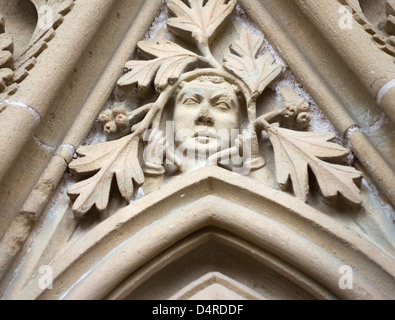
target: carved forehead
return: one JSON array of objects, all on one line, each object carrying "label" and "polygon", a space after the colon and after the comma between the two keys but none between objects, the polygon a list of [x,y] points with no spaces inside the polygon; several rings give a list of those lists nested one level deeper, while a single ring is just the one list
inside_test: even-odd
[{"label": "carved forehead", "polygon": [[238,100],[237,94],[239,91],[238,87],[228,82],[221,77],[215,76],[203,76],[192,80],[188,82],[183,82],[180,87],[177,93],[177,100],[182,97],[188,94],[197,94],[204,95],[208,94],[213,95],[222,95],[226,97],[231,100],[234,100],[237,104]]},{"label": "carved forehead", "polygon": [[228,88],[232,88],[232,90],[236,93],[241,90],[236,86],[237,85],[232,84],[227,81],[222,77],[218,76],[202,76],[187,82],[183,82],[181,86],[190,85],[194,86],[205,85],[213,85],[222,86]]}]

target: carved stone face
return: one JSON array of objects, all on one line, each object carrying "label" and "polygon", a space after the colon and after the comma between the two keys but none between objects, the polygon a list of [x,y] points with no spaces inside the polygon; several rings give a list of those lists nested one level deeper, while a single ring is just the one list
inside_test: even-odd
[{"label": "carved stone face", "polygon": [[176,146],[182,144],[184,150],[192,151],[201,156],[206,157],[219,151],[229,148],[231,139],[231,129],[239,129],[240,123],[240,107],[238,98],[232,85],[227,82],[216,79],[202,79],[200,78],[184,84],[181,90],[176,97],[176,103],[174,111],[174,124],[176,137],[182,137],[182,141],[176,141]]}]

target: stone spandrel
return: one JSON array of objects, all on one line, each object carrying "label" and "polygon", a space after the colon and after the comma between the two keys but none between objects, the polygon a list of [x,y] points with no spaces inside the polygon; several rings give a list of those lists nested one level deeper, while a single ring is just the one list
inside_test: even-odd
[{"label": "stone spandrel", "polygon": [[[202,166],[218,166],[245,175],[258,170],[267,170],[265,156],[258,145],[264,131],[274,147],[274,168],[269,169],[276,175],[278,186],[284,191],[292,191],[301,201],[306,201],[309,190],[308,167],[313,173],[324,197],[336,204],[341,198],[350,205],[359,206],[361,202],[360,192],[356,184],[361,178],[361,173],[351,167],[341,165],[339,161],[350,154],[348,150],[330,141],[336,136],[332,134],[308,132],[310,119],[308,103],[291,88],[284,86],[279,89],[281,102],[279,108],[274,111],[268,106],[263,106],[263,115],[257,115],[257,100],[279,76],[283,70],[271,53],[259,54],[264,43],[262,36],[240,26],[236,28],[237,35],[225,52],[221,61],[212,54],[213,39],[218,40],[222,35],[222,26],[228,23],[237,1],[212,1],[204,2],[172,0],[166,2],[172,17],[167,19],[167,26],[176,37],[188,43],[164,39],[156,42],[142,41],[138,43],[139,49],[153,59],[133,60],[126,63],[124,74],[118,81],[118,85],[127,89],[136,86],[141,100],[151,98],[149,102],[133,108],[126,102],[102,113],[99,117],[106,132],[118,136],[114,140],[77,149],[79,158],[72,161],[69,168],[78,173],[96,173],[88,179],[78,182],[67,191],[74,201],[73,212],[77,218],[81,218],[94,207],[100,211],[105,210],[108,205],[111,186],[114,180],[120,193],[125,200],[133,201],[136,190],[147,182],[151,185],[158,186],[163,182],[167,167],[171,166],[176,174],[183,174]],[[171,113],[171,123],[163,121],[163,115]]]}]

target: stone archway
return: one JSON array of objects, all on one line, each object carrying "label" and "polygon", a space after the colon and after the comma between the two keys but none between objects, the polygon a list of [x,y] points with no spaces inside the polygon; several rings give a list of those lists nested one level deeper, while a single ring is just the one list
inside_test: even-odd
[{"label": "stone archway", "polygon": [[[289,264],[298,271],[306,274],[326,290],[341,298],[347,299],[381,299],[391,296],[394,278],[389,255],[382,251],[373,253],[375,246],[358,234],[319,212],[297,199],[241,176],[236,176],[220,168],[204,168],[186,176],[180,177],[162,188],[160,195],[152,194],[145,197],[114,215],[65,249],[51,264],[54,271],[54,290],[41,291],[38,287],[38,282],[33,280],[24,291],[27,298],[54,299],[103,299],[128,277],[164,252],[195,232],[210,227],[219,228],[270,253]],[[339,288],[339,268],[343,265],[355,266],[354,279],[354,290],[347,292]]]}]

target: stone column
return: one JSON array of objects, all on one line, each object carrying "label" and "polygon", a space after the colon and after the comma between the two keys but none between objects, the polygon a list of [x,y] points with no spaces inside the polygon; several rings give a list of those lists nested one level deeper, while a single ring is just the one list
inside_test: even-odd
[{"label": "stone column", "polygon": [[378,104],[394,124],[395,122],[395,67],[394,58],[390,55],[378,49],[372,40],[370,35],[355,20],[352,29],[341,29],[339,26],[339,21],[341,17],[339,10],[341,4],[335,1],[294,0],[303,11],[313,22],[326,38],[342,57],[368,91],[376,100]]},{"label": "stone column", "polygon": [[116,0],[107,0],[105,1],[76,1],[75,7],[58,29],[56,37],[50,42],[49,46],[40,56],[37,63],[26,79],[20,84],[19,89],[10,101],[5,102],[4,111],[0,113],[0,164],[0,181],[16,158],[51,105],[52,101],[62,88],[69,74],[92,38],[113,4]]}]

